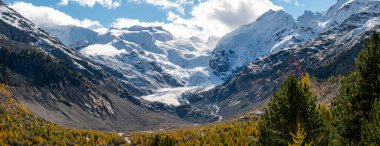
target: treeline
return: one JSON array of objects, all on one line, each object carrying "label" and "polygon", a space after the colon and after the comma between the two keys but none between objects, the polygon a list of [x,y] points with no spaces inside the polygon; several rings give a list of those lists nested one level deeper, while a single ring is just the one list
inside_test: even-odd
[{"label": "treeline", "polygon": [[330,107],[323,104],[318,104],[317,99],[312,89],[309,75],[307,74],[300,78],[292,77],[288,77],[279,90],[269,102],[268,108],[263,116],[256,122],[252,120],[241,122],[227,122],[214,125],[188,129],[154,133],[143,133],[133,134],[131,139],[133,145],[167,146],[176,145],[237,145],[241,146],[248,145],[281,146],[302,146],[307,145],[334,146],[347,145],[351,146],[364,145],[375,146],[380,144],[380,39],[377,33],[373,32],[369,39],[365,44],[356,61],[356,69],[350,74],[343,79],[342,91],[340,97],[335,98],[332,102]]},{"label": "treeline", "polygon": [[31,114],[23,107],[17,103],[14,99],[10,97],[11,93],[6,88],[12,88],[0,83],[0,146],[11,145],[58,145],[62,146],[69,145],[122,145],[127,143],[124,138],[112,133],[105,133],[96,131],[86,130],[81,130],[65,128],[41,119]]}]

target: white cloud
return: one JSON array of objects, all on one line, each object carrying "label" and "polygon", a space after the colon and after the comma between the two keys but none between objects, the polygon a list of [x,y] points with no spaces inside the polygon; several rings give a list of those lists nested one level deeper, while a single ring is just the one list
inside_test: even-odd
[{"label": "white cloud", "polygon": [[[126,19],[129,21],[119,21],[124,19],[122,18],[118,19],[113,25],[115,27],[127,27],[131,25],[152,25],[150,26],[160,25],[172,33],[177,37],[183,37],[187,38],[189,37],[196,36],[206,40],[212,37],[221,37],[242,25],[250,23],[254,21],[261,15],[270,9],[278,10],[282,8],[275,5],[268,0],[206,0],[208,1],[203,1],[199,4],[193,7],[190,14],[190,17],[184,18],[172,11],[169,11],[167,17],[168,23],[152,22],[154,23],[140,22],[141,21]],[[135,22],[137,23],[131,23],[131,21]]]},{"label": "white cloud", "polygon": [[35,6],[29,3],[21,2],[16,2],[12,4],[11,3],[10,7],[15,10],[28,19],[33,22],[38,26],[40,27],[44,26],[65,25],[73,25],[91,29],[96,30],[104,28],[98,21],[89,20],[89,19],[80,20],[73,18],[70,16],[62,12],[49,7],[39,6]]},{"label": "white cloud", "polygon": [[271,9],[277,10],[282,8],[276,6],[268,0],[209,0],[204,2],[193,8],[191,13],[194,17],[189,20],[195,25],[198,25],[199,27],[204,28],[207,34],[211,34],[216,36],[220,36],[244,24],[250,23],[254,21],[261,15]]},{"label": "white cloud", "polygon": [[77,3],[82,6],[92,7],[97,3],[103,6],[104,7],[111,9],[109,8],[115,8],[120,6],[121,0],[61,0],[59,4],[60,5],[66,6],[70,3],[68,2],[73,2]]}]

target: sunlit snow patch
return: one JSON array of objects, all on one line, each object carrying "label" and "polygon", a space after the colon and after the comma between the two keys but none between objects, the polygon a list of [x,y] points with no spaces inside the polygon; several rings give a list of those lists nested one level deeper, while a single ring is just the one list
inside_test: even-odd
[{"label": "sunlit snow patch", "polygon": [[89,55],[97,55],[110,56],[114,56],[119,55],[123,53],[127,53],[126,50],[119,50],[113,46],[112,45],[104,44],[106,45],[98,44],[93,44],[95,45],[90,45],[82,49],[81,52],[82,53]]}]

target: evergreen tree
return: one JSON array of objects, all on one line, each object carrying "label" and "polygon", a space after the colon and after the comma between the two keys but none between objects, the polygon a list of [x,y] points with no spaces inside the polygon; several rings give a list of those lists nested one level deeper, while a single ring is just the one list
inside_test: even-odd
[{"label": "evergreen tree", "polygon": [[152,146],[174,146],[174,140],[168,136],[164,137],[162,137],[162,136],[158,134],[154,136],[147,145]]},{"label": "evergreen tree", "polygon": [[325,131],[324,136],[319,143],[319,145],[325,145],[323,146],[331,145],[336,146],[334,145],[339,145],[339,136],[336,131],[336,129],[332,124],[333,120],[334,120],[331,112],[328,106],[322,103],[322,104],[319,105],[318,110],[321,114],[323,121],[324,126],[326,130]]},{"label": "evergreen tree", "polygon": [[365,44],[356,62],[356,70],[354,71],[346,78],[342,88],[342,96],[336,99],[333,103],[333,115],[335,119],[334,126],[337,127],[338,133],[343,137],[342,142],[343,144],[356,145],[363,144],[361,140],[361,135],[363,122],[369,119],[373,104],[377,98],[379,100],[380,92],[380,39],[377,33],[373,32],[369,39]]},{"label": "evergreen tree", "polygon": [[306,83],[299,81],[294,77],[289,77],[284,83],[279,90],[270,101],[269,106],[266,112],[260,121],[259,126],[261,136],[260,137],[260,143],[264,145],[272,145],[283,146],[293,142],[291,133],[296,133],[297,125],[300,124],[303,126],[304,133],[306,133],[305,137],[303,140],[304,144],[307,143],[312,143],[316,144],[319,140],[323,134],[324,129],[322,119],[320,114],[317,110],[317,103],[316,98],[313,94],[308,83]]},{"label": "evergreen tree", "polygon": [[370,114],[370,115],[369,119],[364,121],[362,127],[361,135],[361,139],[365,145],[376,145],[380,144],[380,100],[378,100],[373,104],[373,108]]}]

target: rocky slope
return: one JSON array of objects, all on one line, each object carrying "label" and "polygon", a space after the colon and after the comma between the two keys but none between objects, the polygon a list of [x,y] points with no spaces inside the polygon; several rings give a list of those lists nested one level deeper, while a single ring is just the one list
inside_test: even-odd
[{"label": "rocky slope", "polygon": [[123,83],[111,76],[105,70],[102,65],[88,59],[76,51],[66,47],[57,39],[51,36],[28,20],[23,17],[0,1],[0,82],[7,84],[12,86],[11,90],[15,98],[32,112],[38,116],[53,122],[70,127],[107,130],[149,130],[153,129],[174,127],[188,123],[177,116],[168,112],[153,112],[149,104],[138,100],[130,94],[140,91],[129,83]]},{"label": "rocky slope", "polygon": [[[337,76],[345,74],[354,68],[354,60],[363,44],[365,40],[369,35],[372,30],[380,30],[380,1],[365,0],[355,1],[339,0],[337,4],[331,7],[328,11],[316,18],[308,20],[311,26],[316,23],[325,25],[320,25],[319,29],[311,28],[314,32],[319,32],[313,37],[308,40],[304,39],[298,43],[287,45],[277,51],[270,52],[273,46],[269,46],[269,55],[265,55],[261,57],[253,56],[253,62],[245,66],[237,75],[232,77],[223,84],[211,90],[187,97],[191,104],[209,111],[214,114],[220,115],[224,118],[230,118],[247,110],[251,109],[268,100],[287,76],[292,75],[300,75],[306,71],[316,78],[325,79],[332,76]],[[217,55],[225,60],[229,60],[226,66],[229,68],[231,62],[241,61],[239,57],[230,55],[223,56]],[[254,53],[257,49],[244,47],[236,48],[224,47],[225,46],[234,46],[233,44],[228,43],[222,46],[232,52],[236,49],[244,50],[249,49],[254,49]],[[238,33],[234,32],[223,39],[219,44],[223,44],[225,39],[236,39],[240,37],[229,37],[232,36],[241,36],[246,33]],[[278,15],[284,12],[268,12],[264,17],[272,15]],[[253,43],[261,39],[247,37],[249,43]],[[252,24],[253,27],[265,18],[259,18],[259,19]],[[221,48],[217,48],[214,52],[218,52]],[[291,41],[286,44],[292,44],[295,41]],[[281,28],[289,25],[281,25]],[[287,16],[279,15],[285,18]],[[289,31],[280,31],[284,33]],[[251,25],[242,27],[246,28]],[[254,31],[252,34],[258,33]],[[222,75],[228,75],[228,71],[227,73]],[[297,30],[297,28],[290,31]]]}]

